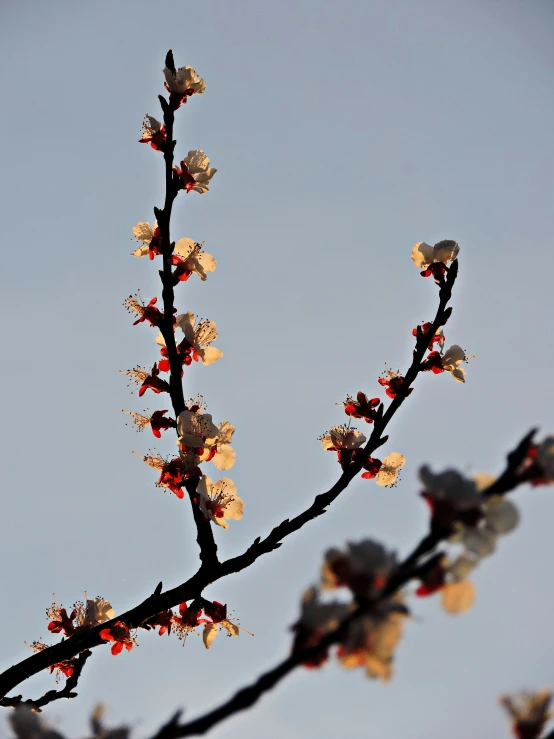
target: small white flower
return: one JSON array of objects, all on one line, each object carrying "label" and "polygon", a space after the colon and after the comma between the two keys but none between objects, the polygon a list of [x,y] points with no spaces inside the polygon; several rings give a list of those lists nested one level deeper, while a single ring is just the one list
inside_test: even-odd
[{"label": "small white flower", "polygon": [[324,450],[330,451],[349,450],[359,449],[365,442],[366,438],[361,432],[354,428],[350,428],[346,426],[333,426],[328,432],[320,437]]},{"label": "small white flower", "polygon": [[381,468],[380,468],[376,479],[376,483],[381,486],[395,486],[399,470],[404,466],[406,459],[402,454],[394,452],[383,459]]},{"label": "small white flower", "polygon": [[441,361],[443,369],[451,374],[454,379],[459,382],[465,382],[464,375],[467,373],[459,365],[468,361],[474,357],[467,357],[464,350],[460,346],[455,344],[450,347],[441,357]]},{"label": "small white flower", "polygon": [[114,618],[115,612],[110,603],[100,596],[96,596],[93,600],[86,599],[86,606],[82,625],[94,626]]},{"label": "small white flower", "polygon": [[236,457],[235,450],[230,446],[235,428],[230,422],[225,421],[218,424],[218,435],[216,440],[215,453],[212,448],[209,452],[205,451],[201,458],[201,462],[208,456],[218,470],[223,471],[229,469],[234,466]]},{"label": "small white flower", "polygon": [[176,324],[183,332],[187,341],[193,348],[195,353],[200,357],[203,364],[208,365],[213,363],[223,356],[223,352],[216,348],[209,346],[217,337],[217,330],[215,322],[207,320],[203,320],[196,324],[196,318],[192,312],[176,316]]},{"label": "small white flower", "polygon": [[209,191],[208,184],[217,170],[209,167],[210,160],[203,150],[191,150],[180,164],[180,169],[175,167],[175,170],[182,180],[182,187],[188,192],[193,190],[202,194]]},{"label": "small white flower", "polygon": [[188,66],[177,69],[174,75],[166,66],[163,70],[166,88],[169,92],[184,98],[194,94],[201,94],[205,91],[206,87],[204,80],[200,78],[194,69]]},{"label": "small white flower", "polygon": [[152,259],[155,254],[160,253],[161,243],[161,237],[157,221],[154,221],[153,227],[147,222],[140,222],[135,225],[132,230],[135,237],[142,244],[132,254],[132,256],[139,257],[149,256],[152,250]]},{"label": "small white flower", "polygon": [[215,271],[217,262],[211,254],[202,251],[202,245],[189,238],[182,238],[177,241],[175,245],[174,253],[182,259],[182,268],[190,273],[196,273],[204,282],[207,278],[207,272],[211,272]]},{"label": "small white flower", "polygon": [[457,258],[459,251],[459,246],[456,241],[448,240],[443,240],[432,246],[424,242],[417,242],[413,248],[411,256],[414,263],[420,269],[427,269],[431,264],[440,262],[445,265]]},{"label": "small white flower", "polygon": [[197,492],[199,495],[199,505],[202,512],[207,519],[224,528],[228,528],[228,523],[226,519],[240,520],[243,515],[244,501],[236,494],[236,487],[233,481],[228,478],[223,478],[214,484],[210,478],[203,476],[197,486]]},{"label": "small white flower", "polygon": [[[192,358],[197,361],[200,359],[205,366],[209,365],[213,363],[223,356],[223,352],[215,347],[209,346],[217,337],[217,328],[215,322],[205,319],[201,321],[197,324],[195,315],[191,312],[184,314],[180,314],[175,317],[174,330],[180,327],[185,337],[186,341],[193,351]],[[156,338],[156,343],[160,346],[165,346],[165,339],[160,331]]]},{"label": "small white flower", "polygon": [[179,415],[177,419],[178,445],[183,445],[187,447],[198,448],[208,446],[212,446],[216,441],[219,431],[217,427],[213,423],[211,414],[203,413],[200,411],[195,412],[184,410]]},{"label": "small white flower", "polygon": [[441,592],[441,605],[446,612],[455,615],[462,613],[470,609],[475,600],[475,588],[472,582],[464,579],[449,583],[445,585]]}]

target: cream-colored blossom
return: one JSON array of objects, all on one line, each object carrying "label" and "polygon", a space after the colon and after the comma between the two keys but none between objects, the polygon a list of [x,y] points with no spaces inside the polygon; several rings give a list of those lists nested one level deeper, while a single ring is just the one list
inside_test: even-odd
[{"label": "cream-colored blossom", "polygon": [[200,78],[194,69],[188,66],[177,69],[173,74],[166,66],[163,70],[166,88],[171,93],[187,96],[204,93],[206,86],[204,80]]},{"label": "cream-colored blossom", "polygon": [[394,452],[384,458],[376,479],[376,483],[381,486],[395,486],[400,469],[404,466],[406,459],[402,454]]},{"label": "cream-colored blossom", "polygon": [[455,344],[445,351],[441,358],[442,367],[445,371],[449,372],[456,381],[464,383],[465,381],[464,376],[466,372],[460,365],[469,361],[472,357],[467,357],[464,350],[460,346]]},{"label": "cream-colored blossom", "polygon": [[214,483],[209,477],[203,476],[197,486],[197,492],[199,496],[199,506],[205,518],[224,528],[228,528],[228,523],[226,519],[240,520],[243,516],[244,502],[236,493],[236,487],[233,481],[228,478],[224,478]]},{"label": "cream-colored blossom", "polygon": [[332,426],[329,431],[322,435],[319,439],[322,443],[324,450],[330,451],[349,450],[359,449],[365,442],[366,438],[361,432],[356,429],[345,426]]},{"label": "cream-colored blossom", "polygon": [[445,265],[457,258],[459,251],[459,246],[456,241],[448,240],[443,240],[432,246],[424,242],[417,242],[413,248],[411,256],[414,263],[419,269],[427,269],[431,264],[439,262]]},{"label": "cream-colored blossom", "polygon": [[211,162],[203,150],[191,150],[180,164],[178,172],[183,179],[183,186],[188,192],[192,190],[202,194],[209,191],[208,184],[218,169],[208,167]]},{"label": "cream-colored blossom", "polygon": [[174,253],[183,260],[183,266],[188,272],[197,274],[202,281],[206,281],[208,272],[213,272],[216,268],[217,262],[211,254],[202,251],[202,245],[189,238],[181,238],[175,243]]}]

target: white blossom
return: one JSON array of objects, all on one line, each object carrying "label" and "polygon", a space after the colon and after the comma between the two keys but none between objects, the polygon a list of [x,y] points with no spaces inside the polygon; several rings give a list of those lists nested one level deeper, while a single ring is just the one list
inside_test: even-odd
[{"label": "white blossom", "polygon": [[456,241],[448,240],[443,240],[432,246],[424,242],[417,242],[413,248],[411,256],[414,263],[419,269],[427,269],[431,264],[439,262],[445,265],[457,258],[459,251],[459,246]]},{"label": "white blossom", "polygon": [[[223,352],[215,347],[209,346],[217,337],[217,328],[215,322],[205,319],[197,323],[195,315],[190,311],[184,314],[180,314],[175,317],[174,330],[181,329],[187,342],[193,351],[192,358],[196,360],[200,359],[205,366],[209,365],[213,363],[223,356]],[[165,346],[165,339],[160,331],[156,338],[156,343],[161,346]]]},{"label": "white blossom", "polygon": [[183,177],[183,187],[189,192],[193,190],[202,194],[209,191],[208,184],[217,170],[209,167],[210,160],[203,150],[190,150],[185,159],[181,161],[180,168],[176,168],[177,173]]},{"label": "white blossom", "polygon": [[194,412],[187,410],[183,410],[179,415],[177,419],[178,444],[188,447],[197,448],[208,446],[212,446],[216,441],[219,431],[218,427],[213,424],[211,414],[205,413],[198,411]]},{"label": "white blossom", "polygon": [[183,261],[183,266],[188,272],[197,274],[203,282],[208,278],[206,273],[215,271],[217,262],[211,254],[202,251],[202,245],[189,238],[181,238],[175,243],[174,253],[180,257]]},{"label": "white blossom", "polygon": [[199,495],[199,503],[200,509],[206,518],[211,521],[224,528],[228,528],[228,523],[226,519],[240,520],[243,515],[244,501],[236,494],[236,487],[233,481],[228,478],[223,478],[214,484],[209,477],[203,476],[197,486],[197,492]]},{"label": "white blossom", "polygon": [[467,357],[464,350],[458,345],[454,344],[442,354],[441,361],[443,369],[451,374],[454,379],[459,382],[465,382],[464,376],[467,372],[461,367],[459,365],[466,362],[473,357]]},{"label": "white blossom", "polygon": [[331,429],[320,437],[324,450],[330,451],[347,450],[352,450],[360,448],[365,443],[366,438],[361,432],[354,428],[350,428],[346,426],[333,426]]},{"label": "white blossom", "polygon": [[149,256],[150,250],[150,245],[152,241],[157,239],[161,246],[161,239],[157,221],[154,222],[153,228],[149,222],[140,222],[135,225],[132,230],[135,237],[141,244],[136,250],[132,252],[132,256],[139,257]]},{"label": "white blossom", "polygon": [[210,648],[221,627],[227,631],[228,636],[234,637],[238,637],[240,629],[238,625],[226,619],[225,619],[217,623],[207,623],[203,630],[203,642],[206,649]]},{"label": "white blossom", "polygon": [[206,87],[204,80],[200,78],[194,69],[188,66],[177,69],[173,74],[166,66],[163,71],[165,79],[166,88],[170,93],[179,94],[182,96],[187,96],[195,94],[201,94],[205,91]]},{"label": "white blossom", "polygon": [[404,466],[406,459],[402,454],[394,452],[383,459],[382,464],[377,475],[376,483],[381,486],[395,486],[399,471]]}]

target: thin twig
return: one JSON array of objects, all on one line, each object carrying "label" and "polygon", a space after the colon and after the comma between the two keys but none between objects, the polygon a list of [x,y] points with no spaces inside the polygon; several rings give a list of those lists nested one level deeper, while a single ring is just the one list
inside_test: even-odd
[{"label": "thin twig", "polygon": [[42,707],[57,700],[64,698],[68,699],[77,697],[79,693],[73,692],[77,685],[85,664],[88,659],[93,653],[89,650],[80,653],[78,657],[74,660],[74,669],[72,674],[66,681],[64,688],[58,691],[54,690],[47,691],[41,698],[35,700],[31,699],[23,700],[21,695],[12,697],[7,696],[0,700],[0,705],[4,707],[10,707],[14,708],[21,705],[25,705],[37,712],[40,712]]}]

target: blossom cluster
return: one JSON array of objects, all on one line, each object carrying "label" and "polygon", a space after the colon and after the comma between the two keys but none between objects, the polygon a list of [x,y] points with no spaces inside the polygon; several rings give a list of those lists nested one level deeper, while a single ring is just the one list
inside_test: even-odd
[{"label": "blossom cluster", "polygon": [[421,495],[431,509],[430,531],[440,532],[445,541],[458,545],[462,552],[453,558],[445,555],[424,577],[421,585],[416,592],[420,596],[426,596],[441,591],[443,608],[449,613],[460,613],[471,607],[475,598],[474,586],[466,577],[479,565],[483,558],[490,556],[496,549],[499,538],[513,531],[519,522],[519,512],[515,505],[503,495],[490,495],[486,492],[494,483],[494,478],[488,475],[477,475],[473,479],[465,477],[455,470],[450,469],[434,474],[428,466],[423,466],[419,473],[423,488]]},{"label": "blossom cluster", "polygon": [[[318,650],[322,639],[345,623],[338,641],[336,656],[344,668],[364,667],[368,677],[387,681],[391,678],[395,650],[403,634],[403,624],[409,613],[402,592],[387,596],[386,588],[398,565],[396,555],[370,538],[357,543],[349,543],[346,550],[330,549],[325,556],[319,585],[311,587],[304,593],[299,620],[291,627],[295,635],[292,649],[293,653],[313,648],[315,655],[303,664],[308,667],[320,667],[329,657],[331,648],[323,646]],[[352,598],[350,602],[324,600],[325,592],[343,587],[348,590]]]},{"label": "blossom cluster", "polygon": [[[146,304],[138,294],[126,299],[125,306],[136,318],[134,325],[144,322],[159,329],[155,341],[160,355],[150,370],[137,366],[124,372],[137,387],[140,398],[149,390],[155,395],[168,394],[176,411],[175,417],[165,408],[142,412],[128,411],[138,430],[149,427],[156,438],[160,439],[165,431],[176,429],[178,454],[165,457],[155,451],[140,455],[145,462],[159,473],[157,486],[168,490],[182,500],[186,488],[193,505],[199,508],[206,521],[227,529],[229,520],[242,518],[244,505],[233,481],[225,476],[215,482],[203,472],[202,465],[211,461],[217,470],[228,470],[235,464],[235,453],[231,443],[235,427],[227,420],[215,425],[200,395],[177,408],[172,386],[193,362],[208,366],[222,358],[223,352],[213,345],[218,335],[216,323],[208,319],[199,319],[191,310],[179,314],[174,307],[172,317],[167,317],[154,296]],[[156,212],[158,219],[152,224],[142,221],[133,226],[133,234],[139,244],[131,256],[152,260],[161,257],[165,264],[171,266],[170,279],[174,287],[196,274],[203,283],[216,268],[217,260],[202,248],[204,243],[186,236],[169,244],[169,229],[166,235],[159,222],[160,213]],[[216,171],[203,150],[191,150],[173,169],[172,182],[174,198],[180,191],[206,193]],[[192,67],[172,68],[164,68],[165,87],[169,94],[170,116],[193,95],[202,94],[207,86]],[[144,119],[140,143],[148,143],[154,151],[167,152],[167,101],[164,107],[164,121],[159,121],[148,113]]]},{"label": "blossom cluster", "polygon": [[[100,596],[89,600],[85,591],[85,601],[76,601],[68,615],[67,609],[59,605],[55,595],[52,605],[46,609],[46,615],[49,620],[47,628],[51,634],[62,634],[66,639],[100,625],[113,618],[115,613],[109,602]],[[57,682],[61,675],[71,677],[75,668],[75,661],[71,659],[51,665],[49,669],[51,673],[55,673]],[[49,645],[40,640],[36,640],[28,645],[33,652],[37,653],[47,649]]]},{"label": "blossom cluster", "polygon": [[177,614],[169,609],[158,614],[142,624],[144,628],[159,628],[159,635],[175,633],[184,642],[190,633],[197,634],[196,628],[202,627],[202,637],[205,648],[210,649],[214,639],[222,629],[231,637],[238,637],[241,630],[250,634],[235,621],[228,619],[227,605],[216,601],[211,602],[201,598],[199,603],[193,602],[188,607],[186,602],[179,605]]}]

